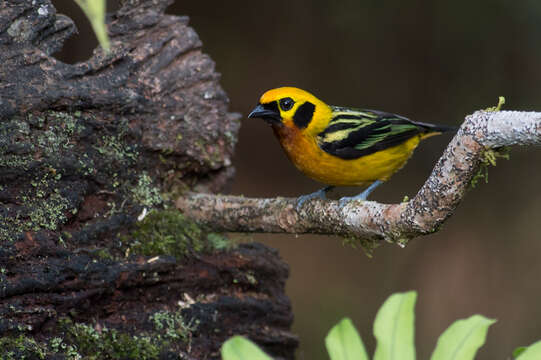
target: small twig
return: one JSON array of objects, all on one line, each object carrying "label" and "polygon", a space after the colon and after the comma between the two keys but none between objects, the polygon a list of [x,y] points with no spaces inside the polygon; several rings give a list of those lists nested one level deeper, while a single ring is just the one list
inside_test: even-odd
[{"label": "small twig", "polygon": [[479,111],[468,116],[434,168],[431,174],[414,198],[407,202],[396,204],[383,204],[371,201],[353,202],[340,209],[338,201],[313,200],[304,204],[300,212],[296,212],[296,199],[292,198],[261,199],[205,194],[192,194],[178,199],[176,204],[179,210],[196,221],[220,231],[239,232],[305,233],[332,234],[359,239],[378,242],[383,240],[404,245],[412,238],[437,231],[440,226],[454,211],[464,196],[486,151],[504,146],[519,145],[541,145],[541,112],[491,111]]}]

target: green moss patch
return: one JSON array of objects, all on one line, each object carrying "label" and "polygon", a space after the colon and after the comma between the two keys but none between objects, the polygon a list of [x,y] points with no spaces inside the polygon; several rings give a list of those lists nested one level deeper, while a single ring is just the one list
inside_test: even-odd
[{"label": "green moss patch", "polygon": [[359,247],[363,250],[367,257],[372,258],[374,250],[382,244],[378,241],[374,240],[369,240],[364,238],[348,237],[342,239],[343,246],[349,246],[355,249]]},{"label": "green moss patch", "polygon": [[68,325],[65,338],[68,346],[70,345],[81,355],[86,359],[151,359],[156,359],[159,355],[161,346],[149,336],[138,336],[118,331],[114,329],[102,328],[98,331],[92,326],[80,323]]},{"label": "green moss patch", "polygon": [[186,322],[182,316],[180,310],[174,312],[166,311],[159,311],[150,316],[150,318],[156,330],[162,333],[158,337],[168,340],[180,340],[184,343],[189,344],[191,341],[192,335],[197,329],[198,323],[195,321]]},{"label": "green moss patch", "polygon": [[17,336],[8,336],[0,338],[0,359],[5,360],[32,359],[45,359],[48,352],[46,344],[38,342],[32,338],[22,335]]},{"label": "green moss patch", "polygon": [[139,335],[132,335],[127,332],[93,324],[75,323],[67,318],[60,319],[58,323],[58,335],[43,341],[38,341],[28,335],[7,336],[0,338],[0,360],[33,359],[45,359],[57,356],[70,360],[83,359],[95,360],[104,359],[139,359],[143,360],[158,359],[161,353],[189,349],[193,334],[197,329],[197,321],[185,322],[180,309],[176,311],[159,311],[149,316],[149,331],[144,331]]},{"label": "green moss patch", "polygon": [[154,210],[149,213],[145,218],[136,225],[137,228],[128,236],[124,238],[129,244],[128,251],[129,254],[138,254],[150,256],[159,255],[171,255],[179,258],[187,255],[191,252],[210,252],[225,249],[231,247],[231,242],[221,234],[211,232],[205,229],[188,219],[179,211],[175,209],[161,210],[163,211]]}]

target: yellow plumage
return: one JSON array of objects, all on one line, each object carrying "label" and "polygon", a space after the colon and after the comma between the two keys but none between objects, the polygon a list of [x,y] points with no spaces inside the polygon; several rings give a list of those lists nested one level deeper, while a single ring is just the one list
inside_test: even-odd
[{"label": "yellow plumage", "polygon": [[301,89],[290,87],[283,87],[266,91],[261,97],[258,105],[248,117],[260,117],[270,123],[288,157],[295,166],[306,175],[322,183],[333,186],[367,186],[377,181],[387,181],[390,176],[403,167],[422,139],[454,128],[415,122],[401,116],[378,111],[329,106],[311,94]]},{"label": "yellow plumage", "polygon": [[355,159],[347,160],[326,153],[319,146],[315,137],[306,135],[292,127],[283,127],[274,129],[282,146],[291,162],[303,173],[315,180],[328,185],[337,186],[367,186],[376,180],[386,181],[394,173],[403,167],[420,141],[419,134],[399,145]]}]

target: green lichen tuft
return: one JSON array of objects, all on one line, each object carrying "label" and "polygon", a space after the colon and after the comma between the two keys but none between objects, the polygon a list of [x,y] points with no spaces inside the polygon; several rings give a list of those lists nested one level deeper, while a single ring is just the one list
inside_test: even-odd
[{"label": "green lichen tuft", "polygon": [[66,221],[66,212],[69,208],[69,201],[57,193],[53,193],[48,197],[46,201],[42,201],[38,204],[34,204],[31,206],[32,210],[29,215],[30,219],[29,225],[31,229],[36,231],[42,228],[52,230],[56,230],[59,224]]},{"label": "green lichen tuft", "polygon": [[72,151],[76,138],[84,128],[80,121],[67,113],[50,111],[38,116],[31,114],[24,116],[16,116],[0,124],[0,172],[4,168],[8,169],[8,173],[18,174],[18,181],[15,187],[11,181],[9,189],[17,189],[10,194],[17,200],[5,207],[7,211],[0,221],[0,241],[12,241],[25,231],[56,230],[67,221],[69,215],[77,212],[73,202],[66,194],[72,191],[71,186],[61,182],[64,174],[58,168],[59,154]]},{"label": "green lichen tuft", "polygon": [[16,337],[10,336],[0,337],[0,359],[5,360],[28,359],[45,359],[47,354],[47,349],[46,345],[24,335],[20,335]]},{"label": "green lichen tuft", "polygon": [[131,234],[123,239],[130,243],[127,254],[138,254],[150,256],[161,255],[171,255],[178,258],[186,256],[191,252],[211,252],[217,250],[225,249],[231,246],[230,242],[227,238],[220,234],[210,232],[193,222],[189,220],[176,209],[170,209],[161,211],[155,210],[151,211],[143,220],[136,225],[137,227]]},{"label": "green lichen tuft", "polygon": [[132,195],[135,202],[147,207],[153,207],[162,203],[163,201],[159,188],[153,186],[152,178],[145,172],[143,172],[138,179],[136,186],[131,189]]},{"label": "green lichen tuft", "polygon": [[149,336],[137,336],[115,330],[115,329],[102,328],[98,331],[92,326],[80,323],[76,323],[68,326],[66,330],[66,343],[72,345],[83,358],[92,360],[96,359],[157,359],[161,346]]},{"label": "green lichen tuft", "polygon": [[153,314],[149,318],[153,323],[156,330],[164,335],[158,335],[168,340],[180,340],[184,343],[190,345],[193,333],[197,330],[199,323],[195,321],[186,322],[182,316],[180,309],[174,312],[166,311],[160,311]]},{"label": "green lichen tuft", "polygon": [[126,133],[122,132],[117,136],[109,135],[105,135],[101,137],[98,144],[93,147],[102,155],[110,161],[114,162],[114,161],[125,164],[134,163],[137,159],[138,153],[135,147],[128,145],[124,139]]},{"label": "green lichen tuft", "polygon": [[345,237],[342,242],[344,246],[350,246],[355,249],[361,248],[363,250],[367,257],[372,258],[374,250],[380,245],[380,241],[374,240],[368,240],[364,238],[348,237]]},{"label": "green lichen tuft", "polygon": [[111,253],[109,249],[105,248],[99,248],[92,252],[92,254],[95,258],[103,260],[114,260],[114,256]]},{"label": "green lichen tuft", "polygon": [[499,96],[498,100],[498,104],[495,106],[486,108],[485,111],[490,112],[495,112],[500,111],[503,106],[505,103],[505,99],[503,96]]},{"label": "green lichen tuft", "polygon": [[32,155],[35,149],[33,145],[14,141],[14,139],[23,139],[29,137],[31,133],[30,127],[28,123],[18,117],[15,117],[0,124],[0,167],[27,170],[29,166],[34,160]]},{"label": "green lichen tuft", "polygon": [[488,184],[488,170],[490,166],[496,166],[498,158],[509,160],[510,156],[510,147],[500,147],[502,148],[493,149],[487,148],[483,151],[481,155],[480,164],[479,168],[477,172],[472,178],[470,184],[473,189],[478,185],[481,180],[483,180]]},{"label": "green lichen tuft", "polygon": [[11,216],[6,217],[0,226],[0,241],[6,241],[12,239],[13,234],[21,233],[27,231],[39,231],[40,229],[57,230],[59,226],[67,221],[67,213],[76,213],[77,209],[73,207],[73,204],[61,193],[59,184],[55,174],[48,172],[46,173],[37,175],[28,188],[21,193],[20,199],[25,205],[24,209],[20,208]]}]

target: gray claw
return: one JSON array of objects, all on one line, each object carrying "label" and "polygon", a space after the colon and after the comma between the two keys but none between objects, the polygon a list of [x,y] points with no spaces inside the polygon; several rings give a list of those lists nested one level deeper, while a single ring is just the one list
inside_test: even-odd
[{"label": "gray claw", "polygon": [[307,201],[315,198],[319,198],[325,200],[326,198],[326,193],[333,188],[329,186],[312,193],[305,195],[298,196],[296,209],[298,213],[302,207],[303,204]]}]

